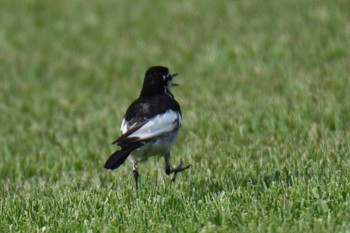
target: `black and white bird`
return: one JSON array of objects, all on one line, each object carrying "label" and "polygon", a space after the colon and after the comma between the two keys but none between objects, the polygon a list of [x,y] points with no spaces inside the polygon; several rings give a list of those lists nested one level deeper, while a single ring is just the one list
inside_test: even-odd
[{"label": "black and white bird", "polygon": [[178,136],[178,132],[181,125],[182,117],[180,107],[171,91],[172,86],[178,86],[172,82],[173,78],[178,74],[172,74],[167,67],[160,66],[153,66],[148,69],[145,74],[143,85],[139,98],[132,102],[125,114],[121,126],[122,135],[113,142],[122,148],[112,154],[106,162],[103,168],[114,170],[124,163],[127,158],[131,161],[133,168],[133,172],[135,184],[135,189],[138,190],[138,180],[139,174],[137,168],[138,163],[146,160],[151,156],[157,155],[164,156],[165,160],[165,171],[167,175],[174,173],[173,181],[175,182],[176,174],[189,168],[191,165],[183,166],[182,159],[176,168],[172,168],[170,162],[170,151]]}]

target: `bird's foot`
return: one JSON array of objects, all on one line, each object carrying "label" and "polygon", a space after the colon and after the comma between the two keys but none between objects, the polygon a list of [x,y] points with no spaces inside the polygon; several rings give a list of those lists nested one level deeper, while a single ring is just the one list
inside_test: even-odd
[{"label": "bird's foot", "polygon": [[181,172],[191,167],[191,165],[186,165],[188,166],[183,167],[183,161],[181,160],[178,166],[174,168],[168,168],[167,167],[166,172],[169,176],[169,174],[174,173],[174,175],[172,179],[172,182],[175,182],[176,177],[177,173]]}]

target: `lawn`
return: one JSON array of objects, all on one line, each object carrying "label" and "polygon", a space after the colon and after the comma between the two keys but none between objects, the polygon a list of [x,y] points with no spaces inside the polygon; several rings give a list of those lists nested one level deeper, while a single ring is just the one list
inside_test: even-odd
[{"label": "lawn", "polygon": [[[274,0],[218,1],[182,0],[177,1],[75,0],[50,1],[38,0],[1,0],[0,8],[0,232],[318,232],[350,232],[350,2],[346,0]],[[179,138],[172,152],[172,162],[175,166],[182,158],[185,164],[193,164],[190,169],[178,175],[176,184],[164,173],[164,160],[154,157],[139,165],[140,179],[140,191],[134,192],[131,163],[127,163],[113,172],[103,169],[104,162],[116,148],[110,143],[120,135],[119,127],[127,106],[138,96],[146,69],[153,65],[164,65],[180,75],[177,81],[180,85],[173,91],[182,108],[183,124]]]}]

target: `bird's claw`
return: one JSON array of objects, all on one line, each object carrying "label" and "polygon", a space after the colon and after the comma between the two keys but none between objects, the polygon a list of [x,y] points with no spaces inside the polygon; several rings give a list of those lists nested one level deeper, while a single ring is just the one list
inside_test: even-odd
[{"label": "bird's claw", "polygon": [[175,174],[174,175],[172,179],[172,182],[175,182],[176,176],[176,174],[185,170],[191,167],[191,165],[187,165],[186,167],[182,167],[183,163],[182,159],[181,158],[179,165],[175,168],[171,169],[171,172]]}]

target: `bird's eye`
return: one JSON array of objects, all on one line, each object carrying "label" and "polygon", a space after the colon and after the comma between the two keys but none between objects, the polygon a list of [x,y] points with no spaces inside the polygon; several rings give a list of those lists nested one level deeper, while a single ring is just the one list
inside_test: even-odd
[{"label": "bird's eye", "polygon": [[167,82],[171,81],[172,80],[172,76],[168,74],[168,75],[163,76],[164,81]]}]

